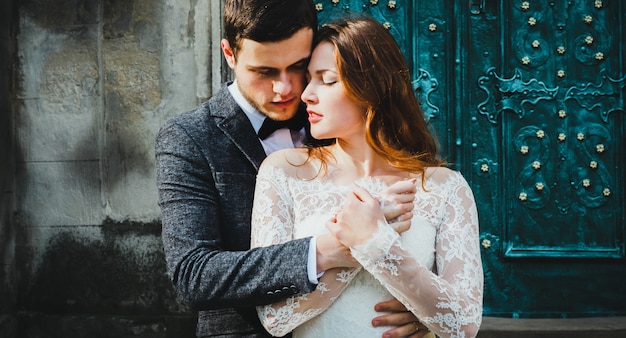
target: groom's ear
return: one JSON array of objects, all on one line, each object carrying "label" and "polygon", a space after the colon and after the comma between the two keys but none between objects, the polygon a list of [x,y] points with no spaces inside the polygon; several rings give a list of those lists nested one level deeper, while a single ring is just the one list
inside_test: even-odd
[{"label": "groom's ear", "polygon": [[231,46],[229,41],[226,39],[222,39],[221,42],[221,48],[226,61],[231,69],[235,69],[236,60],[234,52]]}]

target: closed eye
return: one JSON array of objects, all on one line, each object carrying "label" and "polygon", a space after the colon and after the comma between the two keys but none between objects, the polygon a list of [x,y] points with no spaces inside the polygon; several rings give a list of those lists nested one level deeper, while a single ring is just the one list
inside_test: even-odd
[{"label": "closed eye", "polygon": [[270,77],[275,76],[278,74],[278,70],[277,69],[269,68],[255,68],[251,70],[262,77]]},{"label": "closed eye", "polygon": [[301,72],[306,71],[308,63],[307,60],[302,60],[288,67],[289,70],[294,71]]}]

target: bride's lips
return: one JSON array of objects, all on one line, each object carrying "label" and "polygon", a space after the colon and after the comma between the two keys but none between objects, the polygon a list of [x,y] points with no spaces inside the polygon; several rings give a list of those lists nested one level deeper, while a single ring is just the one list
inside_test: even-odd
[{"label": "bride's lips", "polygon": [[323,116],[319,114],[312,110],[308,109],[307,108],[307,112],[309,115],[308,119],[310,123],[315,123],[320,121],[323,117]]}]

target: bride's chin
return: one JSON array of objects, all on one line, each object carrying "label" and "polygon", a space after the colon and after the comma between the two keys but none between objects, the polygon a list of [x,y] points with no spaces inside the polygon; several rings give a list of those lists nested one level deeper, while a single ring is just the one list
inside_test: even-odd
[{"label": "bride's chin", "polygon": [[319,140],[333,138],[332,136],[329,136],[329,134],[323,131],[317,131],[312,128],[311,128],[310,132],[311,134],[314,138]]},{"label": "bride's chin", "polygon": [[316,133],[312,131],[311,132],[311,136],[314,136],[312,137],[319,140],[322,139],[322,135],[320,133]]}]

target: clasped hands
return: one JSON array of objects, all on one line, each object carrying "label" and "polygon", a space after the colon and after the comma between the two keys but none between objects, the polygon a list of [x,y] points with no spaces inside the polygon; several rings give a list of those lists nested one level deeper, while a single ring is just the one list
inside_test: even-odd
[{"label": "clasped hands", "polygon": [[[378,222],[385,220],[397,232],[401,234],[410,228],[413,212],[416,189],[414,178],[397,182],[381,192],[379,196],[373,196],[366,190],[356,184],[352,193],[347,196],[347,200],[341,211],[326,224],[329,234],[323,236],[326,240],[318,240],[318,271],[324,271],[324,260],[334,261],[333,266],[358,267],[359,265],[350,254],[349,247],[362,244],[369,240],[378,229]],[[394,299],[389,301],[378,303],[375,307],[376,312],[389,312],[372,320],[372,326],[385,326],[396,327],[385,332],[382,337],[404,337],[421,338],[430,332],[402,303]],[[323,243],[333,246],[325,249]]]},{"label": "clasped hands", "polygon": [[414,179],[397,182],[381,192],[379,196],[374,197],[365,189],[355,184],[352,193],[348,194],[346,202],[340,212],[326,224],[327,229],[346,247],[352,247],[365,243],[377,230],[380,222],[387,220],[388,224],[397,232],[401,234],[410,228],[413,212],[416,189]]},{"label": "clasped hands", "polygon": [[352,193],[348,194],[346,202],[339,213],[327,222],[326,226],[329,232],[317,238],[317,272],[319,273],[334,267],[360,267],[359,263],[351,256],[349,247],[360,244],[371,238],[378,228],[378,223],[387,220],[390,225],[400,234],[409,229],[413,213],[415,193],[416,194],[415,179],[398,181],[384,190],[376,197],[372,196],[367,190],[355,185]]}]

